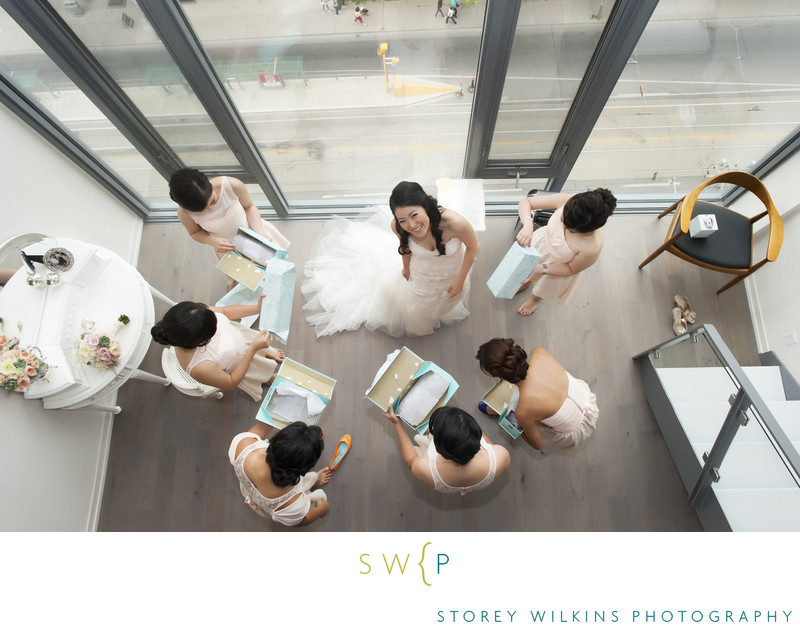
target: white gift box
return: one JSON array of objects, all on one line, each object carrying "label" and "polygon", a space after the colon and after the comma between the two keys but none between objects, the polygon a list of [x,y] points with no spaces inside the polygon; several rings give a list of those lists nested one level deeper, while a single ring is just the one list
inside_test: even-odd
[{"label": "white gift box", "polygon": [[513,298],[519,290],[521,283],[529,277],[541,258],[541,254],[532,246],[523,247],[515,241],[486,284],[495,297],[509,299]]},{"label": "white gift box", "polygon": [[715,215],[711,214],[696,215],[690,222],[689,233],[691,238],[705,238],[718,230],[717,221]]}]

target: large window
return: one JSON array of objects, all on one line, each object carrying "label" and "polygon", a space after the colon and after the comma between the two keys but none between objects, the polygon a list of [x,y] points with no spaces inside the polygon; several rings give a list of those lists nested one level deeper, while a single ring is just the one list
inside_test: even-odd
[{"label": "large window", "polygon": [[[676,197],[712,174],[729,169],[748,170],[767,155],[784,155],[772,148],[795,131],[800,87],[792,77],[800,63],[800,4],[786,0],[766,2],[693,2],[686,0],[491,0],[461,5],[455,23],[436,13],[436,4],[401,0],[348,1],[338,14],[315,1],[257,0],[70,0],[0,0],[7,13],[0,14],[0,98],[18,114],[25,106],[47,115],[90,149],[85,168],[101,181],[114,179],[118,196],[152,218],[174,218],[175,205],[168,199],[166,178],[183,165],[243,179],[262,211],[283,216],[356,211],[369,204],[385,203],[390,190],[401,179],[415,179],[432,191],[440,178],[483,178],[488,206],[507,213],[528,190],[579,190],[603,185],[628,198]],[[369,8],[362,20],[354,20],[356,4]],[[32,100],[18,106],[20,89]]]}]

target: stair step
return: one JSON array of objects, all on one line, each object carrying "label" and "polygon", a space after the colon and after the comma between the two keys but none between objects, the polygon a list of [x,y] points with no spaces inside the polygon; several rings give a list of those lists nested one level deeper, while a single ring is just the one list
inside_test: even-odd
[{"label": "stair step", "polygon": [[762,488],[727,490],[714,486],[714,492],[733,531],[800,531],[800,489]]},{"label": "stair step", "polygon": [[[797,484],[771,442],[740,442],[737,438],[731,446],[726,455],[719,470],[720,480],[714,484],[713,488],[730,490],[764,488],[798,488]],[[711,442],[692,445],[699,462],[703,463],[702,455],[713,447]],[[796,450],[800,446],[800,442],[792,443]]]},{"label": "stair step", "polygon": [[[684,431],[691,444],[704,443],[713,443],[717,437],[730,407],[727,402],[701,402],[697,403],[674,403],[673,407]],[[794,442],[800,442],[800,401],[773,401],[766,404],[789,439]],[[746,426],[740,428],[735,439],[738,442],[754,442],[769,441],[767,436],[757,421],[753,419]]]},{"label": "stair step", "polygon": [[[691,368],[657,368],[656,372],[669,398],[672,403],[711,402],[727,402],[729,396],[737,391],[737,386],[726,370],[721,367],[695,367]],[[760,395],[766,400],[786,400],[779,368],[772,366],[745,367],[748,378],[753,381]]]}]

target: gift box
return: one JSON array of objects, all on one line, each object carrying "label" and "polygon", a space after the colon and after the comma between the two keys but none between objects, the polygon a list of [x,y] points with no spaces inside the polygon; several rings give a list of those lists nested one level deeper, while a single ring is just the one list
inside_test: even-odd
[{"label": "gift box", "polygon": [[401,401],[419,379],[426,373],[433,372],[445,379],[448,384],[447,389],[427,415],[416,425],[411,424],[398,414],[399,418],[409,426],[421,434],[427,430],[430,417],[435,410],[445,405],[458,388],[458,384],[452,376],[435,364],[429,361],[425,361],[405,346],[387,356],[387,360],[378,371],[370,388],[364,396],[385,412],[390,405],[396,413]]},{"label": "gift box", "polygon": [[259,325],[262,329],[266,328],[283,343],[287,342],[290,327],[296,276],[296,270],[294,264],[285,260],[275,258],[267,265],[261,286],[265,295],[262,301]]},{"label": "gift box", "polygon": [[528,278],[540,260],[542,255],[532,246],[523,247],[515,241],[486,284],[495,297],[509,299],[514,297],[520,288],[520,284]]},{"label": "gift box", "polygon": [[691,219],[689,227],[690,238],[705,238],[714,233],[718,228],[716,216],[712,214],[703,214],[695,216]]},{"label": "gift box", "polygon": [[[312,393],[326,406],[331,400],[336,380],[312,369],[289,358],[285,358],[280,367],[256,415],[257,420],[275,427],[281,429],[290,424],[285,420],[275,418],[270,412],[270,403],[280,384],[285,382],[292,383]],[[318,424],[324,409],[315,418],[313,424]],[[306,421],[306,418],[297,417],[297,420]]]},{"label": "gift box", "polygon": [[497,415],[498,423],[512,438],[516,439],[523,433],[522,429],[516,421],[509,407],[513,395],[518,390],[517,386],[500,378],[487,392],[482,399]]},{"label": "gift box", "polygon": [[221,258],[216,267],[228,276],[251,290],[255,291],[264,277],[265,268],[269,262],[276,259],[285,260],[288,253],[286,249],[255,232],[247,228],[239,227],[233,241],[235,249],[227,253]]}]

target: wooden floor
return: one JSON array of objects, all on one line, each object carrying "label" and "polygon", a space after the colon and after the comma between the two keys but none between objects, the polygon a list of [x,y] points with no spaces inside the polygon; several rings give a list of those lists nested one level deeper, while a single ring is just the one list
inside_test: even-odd
[{"label": "wooden floor", "polygon": [[[523,295],[512,301],[493,299],[484,283],[512,241],[514,219],[487,219],[487,231],[479,234],[480,252],[472,273],[471,316],[454,326],[442,328],[427,338],[397,339],[364,330],[318,339],[302,317],[301,269],[323,223],[301,221],[276,223],[292,242],[289,258],[299,266],[295,305],[287,355],[338,380],[333,399],[321,420],[327,443],[320,464],[326,466],[341,434],[351,433],[354,447],[326,489],[331,505],[330,513],[307,529],[323,531],[691,531],[701,530],[642,391],[631,357],[674,336],[671,327],[672,298],[678,292],[687,294],[701,322],[715,324],[741,364],[758,364],[754,335],[742,283],[717,298],[714,291],[728,279],[664,254],[640,272],[636,267],[661,240],[668,224],[651,216],[621,216],[610,219],[602,259],[584,274],[571,302],[562,306],[544,303],[531,318],[515,314]],[[232,436],[253,426],[258,405],[238,390],[220,400],[197,400],[156,384],[129,381],[117,398],[123,410],[115,419],[99,527],[106,531],[269,531],[286,529],[259,517],[244,504],[226,454]],[[509,470],[488,489],[463,497],[437,494],[413,479],[401,459],[393,430],[374,405],[364,400],[364,393],[388,353],[404,345],[453,374],[460,386],[451,402],[472,412],[491,439],[509,448],[512,460]],[[540,455],[521,440],[514,441],[474,407],[493,382],[481,373],[474,358],[478,345],[494,336],[510,336],[527,349],[544,345],[574,375],[589,382],[601,411],[597,431],[583,449],[571,455]],[[138,270],[154,286],[177,301],[188,299],[213,303],[224,294],[225,280],[211,265],[211,250],[192,241],[179,224],[145,225]],[[160,374],[161,347],[153,344],[141,368]],[[156,303],[157,319],[167,309]]]}]

